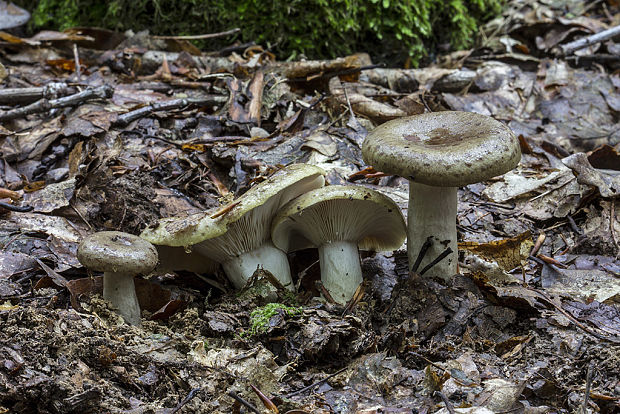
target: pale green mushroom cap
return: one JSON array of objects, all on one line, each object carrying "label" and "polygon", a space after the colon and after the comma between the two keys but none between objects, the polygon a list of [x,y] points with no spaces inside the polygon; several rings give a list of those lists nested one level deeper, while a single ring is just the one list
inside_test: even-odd
[{"label": "pale green mushroom cap", "polygon": [[380,171],[401,176],[422,184],[443,187],[457,187],[483,181],[489,178],[506,173],[517,165],[521,157],[519,141],[508,127],[490,117],[475,113],[455,111],[442,111],[401,118],[384,123],[373,130],[365,139],[362,149],[364,161]]},{"label": "pale green mushroom cap", "polygon": [[325,170],[315,166],[304,164],[292,164],[276,172],[266,180],[256,185],[231,203],[232,207],[219,217],[211,218],[214,212],[200,213],[181,218],[166,218],[161,220],[154,226],[144,230],[141,237],[156,245],[195,247],[204,255],[219,262],[223,262],[242,253],[254,250],[269,240],[272,219],[278,209],[285,203],[303,193],[324,185]]},{"label": "pale green mushroom cap", "polygon": [[285,251],[294,251],[339,241],[350,241],[356,243],[360,250],[386,251],[399,249],[406,237],[406,228],[404,219],[397,204],[390,198],[376,191],[360,186],[328,186],[311,191],[300,196],[283,206],[274,219],[272,226],[272,240],[275,246]]}]

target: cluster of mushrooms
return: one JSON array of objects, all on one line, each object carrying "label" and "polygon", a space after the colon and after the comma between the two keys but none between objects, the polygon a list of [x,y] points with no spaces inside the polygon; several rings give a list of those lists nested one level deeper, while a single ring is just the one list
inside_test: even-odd
[{"label": "cluster of mushrooms", "polygon": [[181,218],[166,218],[144,230],[139,237],[116,232],[101,232],[86,238],[78,248],[78,258],[87,268],[104,272],[104,298],[111,302],[128,323],[139,325],[140,317],[133,281],[135,274],[151,272],[159,260],[160,266],[171,270],[212,271],[220,264],[235,288],[242,288],[258,267],[268,270],[289,290],[294,288],[286,253],[308,248],[318,248],[322,284],[336,303],[344,304],[353,296],[362,279],[359,250],[387,251],[398,249],[406,238],[410,269],[437,263],[426,275],[448,279],[457,273],[457,188],[505,173],[517,165],[521,156],[519,142],[509,128],[487,116],[468,112],[444,111],[397,119],[379,126],[367,136],[362,149],[364,161],[381,171],[407,178],[411,184],[407,226],[397,204],[387,196],[363,186],[325,186],[325,171],[315,165],[293,164],[278,171],[268,179],[255,186],[218,213],[201,213]]}]

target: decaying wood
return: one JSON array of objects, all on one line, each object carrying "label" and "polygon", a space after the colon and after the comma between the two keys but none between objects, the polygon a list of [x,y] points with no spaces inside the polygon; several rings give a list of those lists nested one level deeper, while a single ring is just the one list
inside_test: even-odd
[{"label": "decaying wood", "polygon": [[330,92],[337,100],[341,105],[347,105],[347,96],[354,112],[380,123],[407,115],[403,110],[372,99],[354,91],[347,91],[345,96],[344,86],[336,76],[330,80],[329,85]]},{"label": "decaying wood", "polygon": [[105,85],[94,88],[90,87],[81,92],[61,98],[50,100],[46,99],[42,99],[30,105],[8,111],[0,112],[0,121],[4,121],[18,118],[35,113],[41,113],[50,110],[64,107],[75,106],[79,104],[90,100],[110,98],[113,93],[113,88],[108,85]]},{"label": "decaying wood", "polygon": [[382,68],[373,69],[364,71],[364,75],[371,83],[382,86],[401,93],[409,93],[417,91],[420,84],[415,76],[422,71],[417,69],[404,69]]},{"label": "decaying wood", "polygon": [[65,83],[61,82],[53,82],[41,87],[25,88],[9,88],[0,90],[0,104],[15,105],[30,103],[42,99],[53,99],[75,92],[75,88],[71,87]]}]

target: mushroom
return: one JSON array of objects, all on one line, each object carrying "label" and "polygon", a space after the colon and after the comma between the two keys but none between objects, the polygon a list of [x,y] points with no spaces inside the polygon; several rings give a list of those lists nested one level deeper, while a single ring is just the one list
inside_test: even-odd
[{"label": "mushroom", "polygon": [[286,251],[294,251],[314,247],[318,248],[323,285],[335,301],[342,304],[351,299],[362,280],[362,274],[358,249],[379,251],[399,249],[406,237],[405,222],[402,213],[394,201],[378,192],[367,188],[355,186],[328,186],[305,193],[282,207],[273,221],[271,234],[274,245]]},{"label": "mushroom", "polygon": [[410,193],[408,212],[408,251],[409,267],[413,266],[427,239],[432,242],[421,264],[425,266],[447,250],[449,254],[428,272],[428,276],[448,279],[457,273],[457,236],[456,225],[457,203],[457,187],[479,182],[504,173],[514,168],[519,162],[521,154],[518,140],[508,127],[490,117],[474,113],[454,111],[446,111],[419,115],[389,121],[375,128],[365,139],[362,149],[363,157],[365,162],[386,173],[398,175],[409,179]]},{"label": "mushroom", "polygon": [[140,309],[134,285],[134,276],[149,272],[156,266],[158,259],[157,251],[153,245],[137,236],[126,233],[114,231],[105,231],[91,234],[83,240],[78,247],[77,256],[81,264],[91,270],[104,272],[103,277],[103,297],[115,307],[126,322],[132,325],[140,326]]},{"label": "mushroom", "polygon": [[161,220],[155,226],[145,229],[140,236],[156,245],[180,246],[222,264],[225,273],[236,288],[242,288],[255,271],[260,266],[269,271],[288,289],[293,289],[288,260],[286,254],[271,243],[270,232],[272,219],[276,212],[283,204],[305,192],[323,186],[325,171],[318,167],[304,164],[292,164],[278,171],[266,180],[253,187],[217,213],[201,213],[182,218],[166,218]]}]

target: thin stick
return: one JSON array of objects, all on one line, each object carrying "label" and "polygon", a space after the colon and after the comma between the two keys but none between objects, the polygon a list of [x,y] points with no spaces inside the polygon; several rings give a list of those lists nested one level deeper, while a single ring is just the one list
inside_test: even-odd
[{"label": "thin stick", "polygon": [[23,206],[16,206],[8,203],[2,202],[0,202],[0,209],[3,209],[15,212],[27,212],[31,211],[35,208],[34,207],[29,205]]},{"label": "thin stick", "polygon": [[615,199],[612,199],[610,205],[610,231],[612,239],[617,251],[616,254],[616,258],[620,256],[620,245],[616,237],[614,225],[615,221]]},{"label": "thin stick", "polygon": [[415,273],[419,267],[429,248],[431,247],[432,243],[432,236],[429,236],[426,240],[421,247],[415,262],[411,270]]},{"label": "thin stick", "polygon": [[594,34],[560,46],[562,53],[566,55],[571,53],[577,50],[599,43],[612,38],[620,34],[620,25],[613,27]]},{"label": "thin stick", "polygon": [[209,95],[202,98],[195,98],[177,99],[161,102],[157,102],[123,114],[118,116],[117,120],[114,123],[115,126],[127,126],[130,122],[149,115],[154,112],[178,109],[191,105],[201,106],[221,104],[227,101],[228,97],[217,95]]},{"label": "thin stick", "polygon": [[420,271],[420,275],[422,275],[433,267],[446,257],[453,252],[451,248],[449,247],[448,247],[436,258],[425,267],[425,268]]},{"label": "thin stick", "polygon": [[566,217],[571,228],[575,233],[579,235],[583,234],[583,232],[577,225],[574,219],[569,215],[566,216]]},{"label": "thin stick", "polygon": [[197,393],[197,392],[201,390],[201,388],[193,388],[183,400],[178,403],[178,405],[168,414],[174,414],[176,413],[185,405],[192,399],[194,398]]},{"label": "thin stick", "polygon": [[452,405],[449,401],[447,397],[441,392],[439,391],[435,391],[434,393],[435,395],[439,395],[443,402],[444,402],[446,410],[450,413],[448,414],[456,414],[456,413]]},{"label": "thin stick", "polygon": [[74,106],[93,99],[104,99],[109,98],[113,95],[114,89],[108,85],[104,85],[94,88],[90,87],[81,92],[75,94],[52,100],[42,99],[27,106],[6,111],[0,113],[0,121],[10,120],[26,116],[26,115],[45,112],[51,109]]},{"label": "thin stick", "polygon": [[261,414],[261,412],[255,407],[250,403],[239,396],[234,392],[229,390],[228,395],[231,397],[251,411],[257,414]]},{"label": "thin stick", "polygon": [[597,332],[590,329],[575,318],[572,314],[565,310],[560,306],[555,303],[552,299],[543,292],[539,290],[530,287],[525,288],[536,293],[540,297],[550,304],[558,311],[568,318],[570,320],[578,327],[585,332],[597,338],[608,342],[615,343],[620,343],[620,337],[613,337],[609,338]]},{"label": "thin stick", "polygon": [[546,238],[544,231],[540,231],[539,235],[530,253],[531,256],[536,256],[536,255],[542,246]]},{"label": "thin stick", "polygon": [[209,39],[213,38],[222,37],[234,34],[240,31],[240,28],[235,28],[230,30],[222,32],[208,34],[196,35],[174,36],[152,36],[152,38],[158,39],[181,40],[192,40]]},{"label": "thin stick", "polygon": [[582,407],[582,413],[587,413],[588,403],[589,399],[592,380],[592,376],[594,364],[594,361],[591,361],[588,367],[586,378],[586,385],[584,399]]},{"label": "thin stick", "polygon": [[75,65],[76,81],[80,82],[81,76],[81,69],[77,44],[73,43],[73,49]]},{"label": "thin stick", "polygon": [[346,370],[347,368],[345,367],[326,377],[308,386],[302,388],[298,390],[287,395],[286,398],[290,398],[297,395],[309,390],[319,385]]}]

